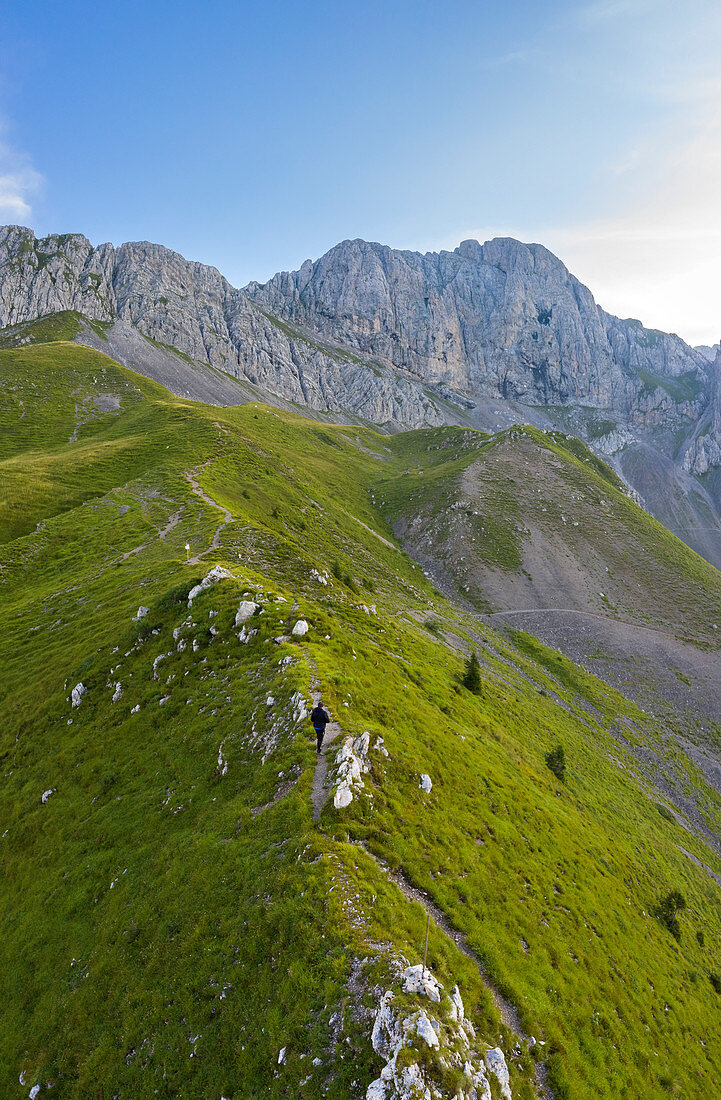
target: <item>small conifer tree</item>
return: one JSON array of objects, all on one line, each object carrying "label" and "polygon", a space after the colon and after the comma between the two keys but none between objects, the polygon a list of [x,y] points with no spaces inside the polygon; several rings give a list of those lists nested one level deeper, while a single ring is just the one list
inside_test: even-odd
[{"label": "small conifer tree", "polygon": [[552,750],[546,754],[545,761],[548,767],[561,782],[565,784],[565,770],[566,766],[565,753],[563,746],[559,744]]},{"label": "small conifer tree", "polygon": [[674,890],[661,899],[656,909],[656,918],[669,929],[678,942],[681,938],[681,929],[677,917],[678,912],[686,908],[686,900],[684,896],[681,892]]},{"label": "small conifer tree", "polygon": [[477,656],[474,651],[466,660],[463,684],[468,690],[475,694],[481,694],[482,688],[482,682],[480,666]]}]

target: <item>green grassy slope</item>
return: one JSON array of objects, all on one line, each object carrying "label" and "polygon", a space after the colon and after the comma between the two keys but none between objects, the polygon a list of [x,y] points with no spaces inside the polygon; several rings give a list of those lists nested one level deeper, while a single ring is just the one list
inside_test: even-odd
[{"label": "green grassy slope", "polygon": [[[391,484],[413,500],[471,456],[479,437],[453,429],[387,440],[367,430],[326,427],[260,405],[220,410],[182,401],[84,347],[41,345],[0,353],[3,416],[0,665],[0,969],[6,977],[0,1047],[0,1092],[24,1096],[19,1080],[54,1083],[57,1097],[361,1097],[383,1064],[369,1043],[373,1014],[397,953],[420,962],[426,917],[421,906],[406,899],[378,860],[427,893],[482,961],[493,984],[515,1004],[525,1029],[540,1039],[556,1097],[707,1097],[721,1090],[721,1058],[715,1043],[721,1000],[712,983],[721,932],[718,882],[721,862],[689,824],[663,817],[627,749],[628,741],[655,746],[664,732],[622,696],[532,640],[513,645],[442,599],[395,542],[385,521]],[[316,676],[346,735],[383,736],[389,757],[372,748],[363,790],[344,811],[327,802],[317,823],[311,813],[314,746],[301,709]],[[519,1059],[477,967],[433,921],[428,963],[446,985],[458,982],[481,1039],[508,1052],[515,1098],[533,1097],[533,1061],[525,1046]],[[687,896],[680,942],[651,914],[660,897],[675,888]],[[476,697],[460,686],[464,652],[472,644],[482,655],[484,691]],[[261,604],[249,643],[239,640],[233,617],[242,597]],[[568,760],[567,784],[558,783],[543,758],[560,739]],[[188,604],[188,591],[217,562],[230,573]],[[703,787],[709,827],[719,829],[721,803],[713,789]],[[276,643],[301,616],[311,625],[304,637]],[[232,519],[191,490],[189,472]],[[88,692],[73,709],[69,691],[81,681]],[[80,406],[92,412],[72,443]],[[423,771],[434,780],[430,795],[418,790]]]}]

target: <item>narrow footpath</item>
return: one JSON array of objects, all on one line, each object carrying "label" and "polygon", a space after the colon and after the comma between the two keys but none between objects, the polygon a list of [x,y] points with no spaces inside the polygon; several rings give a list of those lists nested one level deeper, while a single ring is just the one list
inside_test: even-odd
[{"label": "narrow footpath", "polygon": [[[342,733],[341,727],[337,721],[332,720],[326,727],[325,734],[321,751],[317,758],[312,786],[311,799],[313,807],[313,820],[318,821],[322,808],[329,794],[329,787],[327,783],[327,754],[333,741]],[[321,694],[317,687],[313,692],[313,699],[315,707],[321,699]]]},{"label": "narrow footpath", "polygon": [[[421,905],[432,918],[439,929],[453,941],[456,947],[474,963],[497,1008],[502,1021],[520,1040],[528,1042],[530,1037],[523,1028],[518,1010],[492,983],[480,958],[469,945],[464,935],[454,928],[441,908],[427,896],[425,892],[411,885],[400,871],[394,871],[382,860],[371,852],[362,842],[352,841],[359,847],[374,861],[376,865],[399,889],[406,898]],[[539,1060],[534,1063],[535,1083],[539,1100],[554,1100],[554,1095],[547,1081],[547,1070],[544,1062]]]},{"label": "narrow footpath", "polygon": [[199,497],[207,504],[223,512],[223,522],[216,528],[210,547],[195,556],[190,558],[186,564],[198,564],[204,556],[218,549],[222,530],[231,523],[233,518],[231,512],[208,495],[198,482],[197,477],[205,470],[212,460],[208,460],[203,465],[185,473],[185,478],[189,482],[192,492]]},{"label": "narrow footpath", "polygon": [[[475,965],[483,982],[493,999],[503,1023],[522,1041],[528,1042],[530,1037],[523,1028],[517,1008],[493,985],[480,958],[469,945],[464,935],[455,929],[442,909],[421,890],[411,885],[400,871],[394,871],[381,859],[374,855],[361,841],[353,841],[398,888],[406,899],[420,904],[431,917],[436,925]],[[327,726],[321,752],[316,761],[311,796],[314,822],[318,820],[329,793],[327,756],[330,746],[343,732],[338,721],[332,720]],[[556,1100],[548,1081],[545,1062],[540,1059],[534,1063],[535,1084],[538,1100]],[[315,663],[308,653],[311,670],[310,687],[314,706],[318,705],[322,697]]]}]

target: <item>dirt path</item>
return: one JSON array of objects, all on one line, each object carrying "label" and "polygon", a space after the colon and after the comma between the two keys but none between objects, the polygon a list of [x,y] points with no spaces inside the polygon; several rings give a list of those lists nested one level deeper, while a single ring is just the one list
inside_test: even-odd
[{"label": "dirt path", "polygon": [[539,608],[513,609],[490,613],[485,616],[489,619],[511,616],[522,615],[547,614],[569,614],[593,618],[635,631],[641,631],[659,634],[674,640],[678,640],[676,636],[657,627],[652,627],[609,616],[599,612],[592,612],[579,609],[552,607]]},{"label": "dirt path", "polygon": [[[181,505],[181,508],[171,515],[166,525],[162,528],[158,530],[158,538],[164,541],[172,529],[177,526],[180,521],[184,509]],[[121,560],[125,560],[129,557],[135,555],[148,547],[150,543],[146,542],[122,554]]]},{"label": "dirt path", "polygon": [[394,550],[400,552],[399,547],[395,545],[388,540],[361,520],[354,516],[350,516],[350,514],[346,512],[347,515],[354,520],[367,531],[375,537],[382,543],[389,548]]},{"label": "dirt path", "polygon": [[165,540],[167,536],[178,524],[185,508],[181,506],[176,512],[171,515],[166,525],[158,531],[158,536],[161,540]]},{"label": "dirt path", "polygon": [[[327,783],[327,754],[333,741],[342,733],[341,727],[337,721],[331,721],[326,727],[321,753],[318,755],[313,780],[311,797],[313,808],[313,820],[318,821],[323,806],[329,794],[329,787]],[[314,707],[321,700],[321,694],[315,683],[313,694]]]},{"label": "dirt path", "polygon": [[[419,904],[430,914],[435,923],[476,966],[483,981],[493,999],[503,1023],[521,1040],[528,1042],[530,1037],[523,1029],[518,1011],[515,1006],[494,987],[480,958],[469,945],[465,937],[453,927],[443,910],[421,890],[411,885],[399,871],[394,871],[382,860],[376,856],[361,842],[353,841],[370,857],[384,874],[392,880],[406,898]],[[534,1069],[535,1081],[539,1097],[543,1100],[554,1100],[554,1095],[547,1081],[547,1070],[544,1062],[536,1061]]]},{"label": "dirt path", "polygon": [[209,553],[218,549],[221,533],[232,521],[232,516],[231,512],[208,495],[198,483],[197,478],[207,467],[212,460],[208,460],[205,464],[190,471],[186,472],[185,476],[194,494],[198,496],[207,504],[220,510],[223,514],[223,521],[216,529],[210,546],[204,551],[193,557],[189,558],[187,564],[198,564],[201,559]]}]

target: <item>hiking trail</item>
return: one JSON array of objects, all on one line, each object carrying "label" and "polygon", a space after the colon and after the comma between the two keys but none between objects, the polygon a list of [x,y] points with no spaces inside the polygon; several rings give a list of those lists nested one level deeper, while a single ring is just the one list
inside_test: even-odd
[{"label": "hiking trail", "polygon": [[[353,844],[357,845],[398,888],[406,899],[420,904],[432,918],[436,925],[477,968],[483,983],[493,999],[502,1021],[521,1041],[529,1042],[530,1037],[523,1028],[518,1010],[494,985],[481,958],[470,946],[465,936],[454,928],[444,911],[421,890],[410,884],[401,871],[393,871],[385,861],[378,857],[361,841],[352,840]],[[327,753],[329,745],[343,732],[339,722],[332,720],[327,726],[321,752],[317,759],[313,779],[311,797],[314,821],[318,820],[330,790],[327,784]],[[540,1059],[534,1062],[534,1076],[538,1100],[556,1100],[549,1083],[545,1062]],[[322,697],[315,661],[306,653],[311,669],[310,688],[314,706],[318,705]]]},{"label": "hiking trail", "polygon": [[[325,734],[321,751],[317,758],[314,774],[311,797],[313,808],[313,820],[318,821],[323,806],[328,796],[330,788],[327,784],[327,755],[330,745],[342,732],[338,721],[332,720],[326,727]],[[313,697],[315,707],[322,697],[320,692],[314,684]]]},{"label": "hiking trail", "polygon": [[223,520],[214,533],[211,544],[208,548],[197,555],[189,558],[186,564],[198,564],[201,559],[208,554],[218,549],[220,540],[221,532],[231,523],[233,518],[231,512],[208,495],[198,482],[197,477],[205,470],[212,460],[208,460],[205,464],[185,473],[185,478],[189,482],[192,492],[199,497],[207,504],[223,512]]},{"label": "hiking trail", "polygon": [[[338,721],[332,720],[326,727],[321,753],[318,755],[315,767],[311,793],[312,811],[313,820],[317,821],[329,793],[329,787],[326,782],[328,769],[327,762],[327,754],[329,746],[342,732]],[[318,704],[322,697],[316,664],[310,653],[305,652],[311,668],[310,688],[314,707]]]},{"label": "hiking trail", "polygon": [[[431,917],[439,929],[452,940],[456,947],[474,963],[486,988],[491,995],[504,1025],[510,1029],[520,1040],[528,1042],[530,1037],[523,1028],[518,1010],[495,986],[489,976],[482,960],[470,946],[465,936],[455,929],[444,912],[425,892],[410,884],[400,871],[393,870],[361,841],[353,840],[374,862],[379,869],[396,885],[406,899],[419,903]],[[554,1094],[548,1083],[545,1062],[540,1059],[534,1063],[535,1082],[539,1100],[554,1100]]]}]

